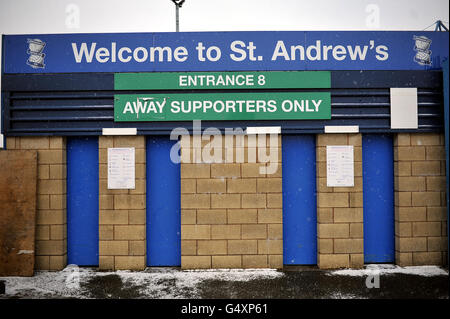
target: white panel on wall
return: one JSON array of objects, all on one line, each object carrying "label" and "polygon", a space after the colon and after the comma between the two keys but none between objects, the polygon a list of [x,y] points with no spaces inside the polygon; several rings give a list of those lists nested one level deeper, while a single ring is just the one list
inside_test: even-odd
[{"label": "white panel on wall", "polygon": [[391,129],[418,129],[418,107],[417,88],[390,88],[390,102],[391,124]]}]

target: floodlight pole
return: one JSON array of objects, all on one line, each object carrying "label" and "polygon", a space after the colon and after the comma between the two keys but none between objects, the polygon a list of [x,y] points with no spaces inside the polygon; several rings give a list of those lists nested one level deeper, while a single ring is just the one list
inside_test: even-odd
[{"label": "floodlight pole", "polygon": [[185,1],[186,0],[173,0],[171,1],[175,4],[176,14],[176,32],[179,32],[179,9]]}]

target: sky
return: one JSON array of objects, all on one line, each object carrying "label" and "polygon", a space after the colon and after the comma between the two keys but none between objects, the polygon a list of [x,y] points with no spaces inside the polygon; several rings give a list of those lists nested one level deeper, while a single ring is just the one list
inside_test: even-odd
[{"label": "sky", "polygon": [[[437,20],[442,20],[448,27],[449,15],[449,0],[316,0],[312,1],[292,0],[186,0],[180,11],[180,31],[278,31],[291,30],[295,31],[312,30],[425,30],[434,30],[433,23]],[[0,33],[7,34],[34,33],[91,33],[114,32],[175,32],[175,6],[171,0],[0,0]]]}]

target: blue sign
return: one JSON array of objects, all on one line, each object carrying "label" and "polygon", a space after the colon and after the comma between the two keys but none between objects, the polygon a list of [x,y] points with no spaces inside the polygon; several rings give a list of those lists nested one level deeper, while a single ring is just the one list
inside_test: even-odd
[{"label": "blue sign", "polygon": [[3,53],[4,73],[59,73],[82,72],[144,72],[185,71],[315,70],[417,70],[440,69],[443,62],[448,59],[449,45],[448,32],[395,31],[343,31],[337,32],[305,31],[287,31],[277,32],[204,32],[168,33],[68,34],[13,35],[3,35]]}]

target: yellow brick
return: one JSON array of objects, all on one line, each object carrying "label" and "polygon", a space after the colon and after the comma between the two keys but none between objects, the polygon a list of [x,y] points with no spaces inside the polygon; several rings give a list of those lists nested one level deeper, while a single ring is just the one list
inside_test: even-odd
[{"label": "yellow brick", "polygon": [[50,256],[35,256],[35,269],[38,270],[50,270]]},{"label": "yellow brick", "polygon": [[146,231],[145,226],[141,225],[117,225],[119,226],[114,226],[114,236],[115,240],[145,240],[146,236]]},{"label": "yellow brick", "polygon": [[363,268],[364,266],[364,254],[360,253],[362,254],[350,254],[350,267],[353,268]]},{"label": "yellow brick", "polygon": [[51,164],[53,165],[49,165],[50,175],[49,173],[49,178],[52,179],[65,179],[66,177],[66,165],[64,164]]},{"label": "yellow brick", "polygon": [[120,211],[106,210],[100,210],[99,215],[99,224],[102,225],[123,224],[128,224],[128,211],[124,210]]},{"label": "yellow brick", "polygon": [[241,203],[241,199],[239,194],[212,194],[211,197],[211,207],[214,208],[240,208]]},{"label": "yellow brick", "polygon": [[144,149],[145,147],[145,136],[114,136],[114,147],[132,147]]},{"label": "yellow brick", "polygon": [[206,164],[183,164],[182,162],[180,172],[181,170],[181,178],[210,178],[210,166],[212,165]]},{"label": "yellow brick", "polygon": [[144,241],[130,241],[129,244],[129,255],[134,256],[144,256],[146,251],[146,242]]},{"label": "yellow brick", "polygon": [[63,269],[67,266],[67,256],[65,255],[61,255],[63,256],[50,256],[49,263],[49,270],[55,271],[59,271]]},{"label": "yellow brick", "polygon": [[258,214],[256,209],[228,209],[228,224],[240,224],[253,223],[257,223],[258,221]]},{"label": "yellow brick", "polygon": [[211,238],[214,239],[240,239],[241,237],[241,225],[212,225],[211,228]]},{"label": "yellow brick", "polygon": [[270,268],[281,269],[283,268],[283,255],[269,255],[268,258],[269,266]]},{"label": "yellow brick", "polygon": [[103,240],[99,241],[99,255],[106,256],[128,255],[129,243],[128,241],[116,241],[118,240],[110,241],[101,241]]},{"label": "yellow brick", "polygon": [[37,225],[36,228],[36,235],[35,239],[38,240],[50,240],[50,226],[46,225]]},{"label": "yellow brick", "polygon": [[181,256],[181,268],[184,269],[204,269],[211,268],[211,256]]},{"label": "yellow brick", "polygon": [[50,239],[53,240],[62,240],[66,238],[66,225],[51,225],[50,228]]},{"label": "yellow brick", "polygon": [[198,179],[197,182],[197,193],[225,193],[226,191],[226,181],[223,179]]},{"label": "yellow brick", "polygon": [[41,150],[45,149],[49,149],[49,138],[47,137],[21,137],[20,140],[20,148],[23,149],[37,149]]},{"label": "yellow brick", "polygon": [[61,149],[65,150],[66,148],[66,141],[64,137],[49,137],[50,147],[50,149]]},{"label": "yellow brick", "polygon": [[105,271],[106,270],[114,270],[114,256],[99,256],[99,270]]},{"label": "yellow brick", "polygon": [[240,164],[212,164],[211,167],[211,177],[240,177]]},{"label": "yellow brick", "polygon": [[283,229],[282,224],[268,224],[268,239],[283,239]]},{"label": "yellow brick", "polygon": [[355,223],[362,222],[363,220],[363,209],[361,208],[335,208],[334,211],[334,222],[338,223],[349,222]]},{"label": "yellow brick", "polygon": [[181,192],[182,194],[191,193],[196,193],[196,179],[181,179],[180,184],[181,188]]},{"label": "yellow brick", "polygon": [[426,190],[425,177],[397,177],[396,183],[396,190],[401,191],[424,191]]},{"label": "yellow brick", "polygon": [[259,209],[258,212],[258,223],[282,223],[282,217],[283,213],[281,209]]},{"label": "yellow brick", "polygon": [[350,223],[350,227],[349,225],[350,231],[350,238],[363,238],[363,223]]},{"label": "yellow brick", "polygon": [[256,179],[229,179],[227,182],[227,192],[230,193],[256,193]]},{"label": "yellow brick", "polygon": [[112,136],[100,136],[99,139],[99,148],[110,148],[114,147],[114,137]]},{"label": "yellow brick", "polygon": [[363,253],[363,239],[334,239],[334,253]]},{"label": "yellow brick", "polygon": [[99,208],[102,210],[114,209],[114,195],[99,195]]},{"label": "yellow brick", "polygon": [[413,264],[416,265],[442,265],[442,256],[440,252],[414,252],[413,255]]},{"label": "yellow brick", "polygon": [[318,193],[318,207],[322,208],[323,207],[349,207],[349,197],[348,193]]},{"label": "yellow brick", "polygon": [[441,223],[439,222],[413,222],[412,224],[412,228],[413,236],[440,236],[441,234]]},{"label": "yellow brick", "polygon": [[317,222],[320,223],[333,223],[333,209],[331,208],[318,208],[317,211]]},{"label": "yellow brick", "polygon": [[226,224],[227,222],[227,214],[225,209],[212,209],[208,210],[198,210],[197,213],[197,224]]},{"label": "yellow brick", "polygon": [[145,195],[146,193],[146,180],[144,179],[135,178],[135,188],[129,190],[129,194],[141,194]]},{"label": "yellow brick", "polygon": [[266,194],[242,194],[242,208],[265,208],[266,206]]},{"label": "yellow brick", "polygon": [[348,145],[358,146],[361,147],[362,145],[362,135],[360,134],[348,134]]},{"label": "yellow brick", "polygon": [[219,269],[221,269],[242,268],[242,260],[241,256],[212,256],[212,268]]},{"label": "yellow brick", "polygon": [[318,224],[318,238],[348,238],[349,236],[349,224]]},{"label": "yellow brick", "polygon": [[429,252],[434,251],[446,251],[447,249],[447,238],[443,237],[428,237],[427,240],[427,247]]},{"label": "yellow brick", "polygon": [[396,236],[403,237],[412,237],[412,232],[411,223],[409,222],[397,222],[395,225],[395,232]]},{"label": "yellow brick", "polygon": [[38,160],[39,164],[62,164],[66,162],[65,151],[61,150],[39,150],[38,153]]},{"label": "yellow brick", "polygon": [[181,254],[182,256],[191,255],[196,255],[197,253],[197,240],[181,240]]},{"label": "yellow brick", "polygon": [[[6,149],[11,149],[9,150],[16,149],[16,138],[14,137],[9,137],[9,135],[6,139]],[[19,138],[17,138],[17,148],[19,148],[19,142],[20,144]]]},{"label": "yellow brick", "polygon": [[61,255],[65,253],[66,251],[66,246],[64,241],[62,240],[46,240],[44,241],[36,241],[36,255]]},{"label": "yellow brick", "polygon": [[46,210],[50,208],[50,195],[38,195],[37,198],[37,209],[42,210],[40,209]]},{"label": "yellow brick", "polygon": [[415,160],[424,160],[426,159],[425,154],[425,147],[415,146],[416,147],[402,146],[398,146],[397,149],[397,159],[402,161]]},{"label": "yellow brick", "polygon": [[129,223],[130,225],[134,225],[138,224],[143,225],[146,223],[146,211],[144,210],[129,210]]},{"label": "yellow brick", "polygon": [[348,143],[348,135],[346,134],[318,134],[317,137],[317,146],[336,145],[347,145]]},{"label": "yellow brick", "polygon": [[401,252],[409,252],[426,251],[427,249],[427,240],[425,237],[405,238],[402,237],[398,238],[398,247],[396,247],[397,250]]},{"label": "yellow brick", "polygon": [[65,212],[62,210],[40,210],[38,211],[37,212],[37,216],[36,225],[40,225],[64,224],[65,220]]},{"label": "yellow brick", "polygon": [[181,239],[209,239],[211,236],[211,226],[209,225],[181,225]]},{"label": "yellow brick", "polygon": [[438,206],[440,205],[441,197],[440,199],[441,195],[440,192],[413,192],[412,195],[412,205],[415,206]]},{"label": "yellow brick", "polygon": [[142,270],[146,268],[145,256],[116,256],[115,259],[115,270]]},{"label": "yellow brick", "polygon": [[38,179],[42,180],[43,179],[49,179],[50,177],[50,165],[38,165]]},{"label": "yellow brick", "polygon": [[426,145],[440,145],[440,137],[438,134],[422,133],[414,133],[416,134],[411,134],[411,145],[419,145],[417,146]]},{"label": "yellow brick", "polygon": [[427,191],[445,191],[446,187],[446,177],[444,176],[437,176],[433,177],[426,177],[427,189]]},{"label": "yellow brick", "polygon": [[447,219],[447,215],[446,208],[444,207],[428,207],[427,210],[427,221],[444,221]]},{"label": "yellow brick", "polygon": [[267,208],[282,208],[282,195],[281,193],[279,194],[267,194]]},{"label": "yellow brick", "polygon": [[258,240],[258,254],[282,254],[283,252],[283,241],[281,240]]},{"label": "yellow brick", "polygon": [[145,203],[146,205],[146,197],[147,196],[143,195],[120,194],[114,196],[114,209],[144,209],[146,208]]},{"label": "yellow brick", "polygon": [[266,239],[267,237],[267,226],[264,224],[243,224],[242,227],[242,239]]},{"label": "yellow brick", "polygon": [[436,175],[440,175],[440,161],[414,161],[416,162],[412,162],[412,175],[417,176],[425,176]]},{"label": "yellow brick", "polygon": [[100,225],[99,228],[99,240],[113,240],[114,238],[114,226],[112,225]]},{"label": "yellow brick", "polygon": [[49,194],[65,194],[66,189],[65,184],[65,180],[39,180],[38,183],[38,193],[42,195]]},{"label": "yellow brick", "polygon": [[345,268],[349,268],[350,265],[349,254],[319,254],[318,257],[318,265],[320,269],[326,269]]},{"label": "yellow brick", "polygon": [[403,222],[416,221],[426,221],[426,208],[424,207],[399,207],[398,210],[399,211],[399,215],[398,220]]},{"label": "yellow brick", "polygon": [[267,255],[243,255],[242,258],[242,264],[243,268],[267,268],[268,266],[268,262]]},{"label": "yellow brick", "polygon": [[282,179],[280,178],[261,178],[257,179],[257,192],[262,193],[281,193],[282,191]]},{"label": "yellow brick", "polygon": [[263,177],[266,175],[260,173],[260,168],[265,166],[264,164],[256,163],[242,163],[241,165],[241,169],[242,177],[248,178],[249,177]]},{"label": "yellow brick", "polygon": [[182,194],[181,197],[181,207],[182,209],[187,208],[209,208],[210,206],[210,195],[208,194]]},{"label": "yellow brick", "polygon": [[412,206],[411,196],[411,192],[397,192],[395,193],[396,197],[396,205],[399,206],[404,207],[408,207]]},{"label": "yellow brick", "polygon": [[402,267],[409,266],[413,265],[412,258],[412,253],[406,253],[396,252],[396,256],[395,258],[396,264]]},{"label": "yellow brick", "polygon": [[426,159],[429,160],[445,160],[445,148],[442,146],[427,146],[426,149]]},{"label": "yellow brick", "polygon": [[136,164],[145,164],[146,162],[146,153],[145,149],[143,149],[137,148],[139,149],[135,149],[135,160]]},{"label": "yellow brick", "polygon": [[[401,161],[399,162],[395,162],[394,165],[394,171],[396,172],[396,176],[411,176],[412,174],[412,163],[420,163],[418,162],[411,162],[405,161]],[[417,172],[417,167],[414,175],[418,175]]]},{"label": "yellow brick", "polygon": [[229,240],[228,243],[228,255],[245,254],[256,254],[257,252],[257,240]]},{"label": "yellow brick", "polygon": [[333,239],[319,239],[318,242],[318,253],[321,254],[329,254],[333,253]]},{"label": "yellow brick", "polygon": [[227,241],[225,240],[201,240],[197,241],[197,254],[200,255],[223,255],[227,254]]},{"label": "yellow brick", "polygon": [[181,209],[181,225],[194,224],[196,224],[196,210]]},{"label": "yellow brick", "polygon": [[411,145],[410,138],[410,134],[408,133],[400,133],[394,136],[394,145],[397,146],[409,146]]}]

